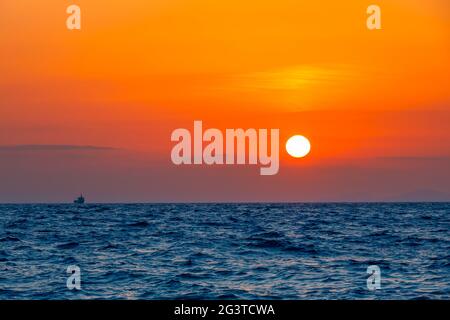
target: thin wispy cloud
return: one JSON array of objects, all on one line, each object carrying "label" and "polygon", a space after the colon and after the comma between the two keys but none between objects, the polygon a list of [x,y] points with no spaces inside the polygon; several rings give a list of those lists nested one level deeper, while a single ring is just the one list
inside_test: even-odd
[{"label": "thin wispy cloud", "polygon": [[0,152],[15,151],[106,151],[119,150],[116,148],[103,146],[83,145],[68,145],[34,144],[26,144],[24,145],[0,145]]},{"label": "thin wispy cloud", "polygon": [[450,160],[450,156],[387,156],[383,157],[377,157],[377,159],[386,160],[405,161],[446,161]]}]

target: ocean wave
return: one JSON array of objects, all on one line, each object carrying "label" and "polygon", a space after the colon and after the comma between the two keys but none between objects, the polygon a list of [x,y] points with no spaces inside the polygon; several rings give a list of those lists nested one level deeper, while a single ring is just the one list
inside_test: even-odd
[{"label": "ocean wave", "polygon": [[[70,205],[0,205],[0,299],[51,299],[84,298],[179,299],[193,298],[206,299],[376,299],[450,299],[450,214],[450,203],[418,204],[147,204],[125,205],[117,204],[76,206]],[[81,268],[82,291],[69,291],[66,287],[66,270],[69,265],[77,265]],[[381,267],[382,287],[376,294],[366,289],[367,269],[371,264]]]}]

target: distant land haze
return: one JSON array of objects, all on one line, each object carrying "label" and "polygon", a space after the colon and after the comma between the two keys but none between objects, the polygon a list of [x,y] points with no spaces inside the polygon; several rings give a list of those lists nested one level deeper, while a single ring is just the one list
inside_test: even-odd
[{"label": "distant land haze", "polygon": [[83,151],[98,150],[96,151],[107,150],[114,150],[117,148],[106,147],[100,146],[78,145],[47,145],[43,144],[43,145],[37,144],[39,145],[28,144],[30,145],[10,145],[0,146],[0,152],[3,151]]},{"label": "distant land haze", "polygon": [[404,193],[390,198],[387,198],[386,201],[397,202],[450,202],[450,194],[436,190],[428,189],[418,189],[411,192]]}]

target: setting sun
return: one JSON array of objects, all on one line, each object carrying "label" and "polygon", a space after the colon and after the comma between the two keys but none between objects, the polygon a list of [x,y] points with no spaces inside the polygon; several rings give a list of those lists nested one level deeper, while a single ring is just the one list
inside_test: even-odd
[{"label": "setting sun", "polygon": [[295,135],[288,139],[288,140],[286,144],[286,150],[291,157],[300,158],[305,157],[310,152],[311,146],[309,141],[306,137],[299,135]]}]

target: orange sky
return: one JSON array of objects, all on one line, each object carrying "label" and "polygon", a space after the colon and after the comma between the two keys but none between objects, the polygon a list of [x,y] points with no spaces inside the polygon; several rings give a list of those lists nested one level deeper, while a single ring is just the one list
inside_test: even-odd
[{"label": "orange sky", "polygon": [[[206,127],[229,128],[280,128],[282,142],[295,133],[306,135],[312,142],[312,152],[306,159],[291,159],[283,153],[281,169],[288,166],[301,180],[304,168],[308,167],[310,185],[331,177],[324,174],[323,166],[365,167],[378,158],[450,158],[450,6],[446,0],[400,0],[376,1],[382,11],[382,30],[369,31],[366,27],[366,9],[370,1],[229,0],[225,1],[195,0],[112,1],[100,0],[7,0],[0,3],[0,145],[85,145],[113,147],[134,154],[151,167],[140,167],[142,171],[155,170],[162,164],[171,180],[181,172],[170,166],[170,132],[177,127],[191,127],[194,119],[203,120]],[[82,8],[82,31],[68,31],[65,25],[67,5],[77,3]],[[426,178],[449,168],[448,161],[440,166],[423,165],[419,168]],[[14,172],[20,169],[7,162],[0,173],[19,184],[22,178]],[[450,184],[429,179],[424,187],[450,193]],[[104,165],[112,171],[131,162],[109,161],[107,156]],[[51,198],[54,189],[49,188],[39,199],[61,199],[72,191]],[[21,199],[20,190],[14,194],[5,189],[4,201]],[[291,188],[293,182],[280,171],[279,184]],[[390,169],[404,170],[408,165],[401,161],[388,164]],[[399,183],[398,193],[410,191],[411,181]],[[92,194],[103,186],[102,181],[92,181]],[[377,186],[380,190],[389,182],[380,176]],[[154,200],[144,195],[127,200]],[[36,172],[47,172],[47,164],[43,163]],[[70,169],[83,172],[85,163]],[[333,169],[333,175],[348,171],[339,168]],[[248,177],[250,186],[261,179]],[[96,198],[106,201],[110,198],[106,194]],[[375,168],[385,168],[385,163],[376,163]],[[307,199],[321,199],[316,193]],[[205,199],[221,199],[216,194]],[[79,181],[75,188],[86,188]],[[415,166],[406,176],[419,170]],[[204,199],[197,194],[193,199]]]}]

